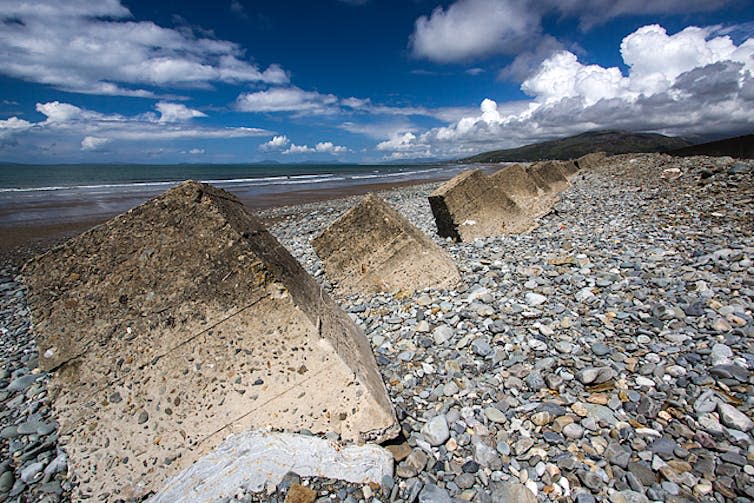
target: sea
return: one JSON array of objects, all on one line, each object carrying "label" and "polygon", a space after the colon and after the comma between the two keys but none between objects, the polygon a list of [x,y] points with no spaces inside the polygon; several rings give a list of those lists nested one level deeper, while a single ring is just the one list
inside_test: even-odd
[{"label": "sea", "polygon": [[468,167],[456,165],[362,165],[334,164],[320,165],[308,164],[230,165],[208,164],[173,165],[120,165],[68,164],[64,165],[0,165],[0,226],[51,225],[68,221],[97,219],[122,212],[147,200],[188,179],[209,183],[235,193],[238,197],[256,207],[273,206],[276,201],[292,204],[297,203],[297,195],[314,191],[335,191],[358,185],[399,183],[407,181],[426,182],[451,178]]}]

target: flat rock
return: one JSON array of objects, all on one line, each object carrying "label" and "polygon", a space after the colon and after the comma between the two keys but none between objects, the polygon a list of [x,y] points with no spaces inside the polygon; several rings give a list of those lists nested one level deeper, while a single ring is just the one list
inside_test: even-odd
[{"label": "flat rock", "polygon": [[357,483],[381,483],[384,477],[393,475],[393,456],[384,449],[373,444],[344,446],[316,437],[287,433],[263,432],[245,432],[229,436],[217,448],[188,468],[170,479],[158,493],[148,500],[152,503],[187,501],[198,503],[210,503],[235,496],[239,487],[255,492],[276,487],[289,471],[303,477],[323,477]]},{"label": "flat rock", "polygon": [[625,490],[621,491],[617,491],[611,495],[610,499],[611,503],[649,503],[649,499],[643,494],[639,492],[630,490]]},{"label": "flat rock", "polygon": [[509,503],[536,503],[538,498],[527,488],[523,484],[512,482],[502,482],[494,485],[492,492],[492,502]]},{"label": "flat rock", "polygon": [[725,426],[746,432],[754,428],[754,422],[746,415],[733,406],[719,400],[717,407],[718,412],[720,416],[720,420]]},{"label": "flat rock", "polygon": [[418,497],[419,503],[451,503],[452,499],[446,490],[441,488],[434,484],[425,484]]}]

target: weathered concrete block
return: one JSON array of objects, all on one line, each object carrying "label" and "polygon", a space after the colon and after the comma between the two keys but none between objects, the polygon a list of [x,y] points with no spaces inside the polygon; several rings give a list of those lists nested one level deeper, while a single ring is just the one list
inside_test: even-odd
[{"label": "weathered concrete block", "polygon": [[512,200],[528,215],[535,218],[547,213],[551,209],[557,198],[550,192],[539,189],[535,181],[519,163],[505,167],[488,177],[496,187],[503,192]]},{"label": "weathered concrete block", "polygon": [[393,456],[385,449],[374,444],[342,446],[321,438],[287,433],[253,431],[231,435],[209,454],[168,481],[160,492],[150,499],[149,503],[172,503],[176,502],[211,503],[232,499],[240,488],[254,492],[275,488],[289,471],[304,477],[324,477],[362,484],[373,483],[381,484],[384,477],[393,475]]},{"label": "weathered concrete block", "polygon": [[458,175],[441,186],[428,197],[433,212],[439,235],[461,241],[468,241],[481,237],[493,236],[508,233],[524,232],[532,227],[533,223],[516,203],[512,200],[479,170],[471,170]]},{"label": "weathered concrete block", "polygon": [[389,205],[375,195],[369,194],[357,205],[349,210],[312,241],[312,245],[323,263],[328,278],[336,284],[339,292],[345,295],[356,292],[367,293],[400,289],[408,292],[428,287],[439,288],[452,288],[460,279],[459,272],[449,256],[436,244]]},{"label": "weathered concrete block", "polygon": [[579,169],[578,165],[573,160],[563,161],[557,162],[557,165],[568,179],[572,178],[574,175],[578,173]]},{"label": "weathered concrete block", "polygon": [[529,168],[529,172],[536,180],[541,179],[548,188],[547,190],[553,192],[560,192],[569,186],[569,184],[566,176],[559,165],[559,161],[542,161],[534,164]]},{"label": "weathered concrete block", "polygon": [[604,162],[607,158],[607,154],[604,152],[595,152],[593,153],[587,154],[575,160],[574,162],[579,169],[589,169],[594,167]]},{"label": "weathered concrete block", "polygon": [[197,182],[187,182],[30,261],[23,269],[42,368],[53,371],[50,392],[63,443],[79,482],[77,500],[93,494],[102,500],[138,498],[157,489],[170,476],[187,467],[218,445],[228,434],[265,426],[285,430],[336,431],[346,440],[389,438],[397,432],[394,413],[366,337],[253,215],[230,193]]},{"label": "weathered concrete block", "polygon": [[524,167],[519,164],[513,164],[502,168],[491,175],[489,177],[498,188],[505,191],[508,196],[518,204],[519,200],[524,201],[537,196],[539,192],[536,183],[526,171]]}]

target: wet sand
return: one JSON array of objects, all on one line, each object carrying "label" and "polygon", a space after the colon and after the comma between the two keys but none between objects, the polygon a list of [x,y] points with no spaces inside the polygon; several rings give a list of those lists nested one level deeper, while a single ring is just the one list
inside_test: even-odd
[{"label": "wet sand", "polygon": [[[54,223],[25,223],[21,225],[4,225],[0,223],[0,264],[10,263],[20,265],[32,257],[49,249],[119,214],[115,212],[108,214],[99,214],[97,218],[85,217]],[[428,180],[409,180],[400,182],[365,184],[326,189],[290,191],[286,193],[252,198],[241,198],[242,203],[251,211],[284,206],[293,206],[307,203],[324,201],[406,186],[425,184]]]}]

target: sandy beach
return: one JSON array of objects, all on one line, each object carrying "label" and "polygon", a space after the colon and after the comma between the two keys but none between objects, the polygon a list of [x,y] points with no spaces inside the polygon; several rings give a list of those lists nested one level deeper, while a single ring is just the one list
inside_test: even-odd
[{"label": "sandy beach", "polygon": [[[26,222],[22,224],[0,224],[0,262],[20,265],[33,256],[67,240],[115,216],[118,212],[103,212],[94,217],[82,215],[60,222]],[[408,186],[425,184],[427,180],[404,180],[396,182],[369,183],[332,188],[314,188],[303,190],[292,190],[285,193],[252,197],[240,196],[242,202],[252,212],[278,207],[294,207],[298,205],[315,202],[323,202],[366,193],[383,191]],[[79,202],[66,203],[72,206],[79,206]],[[11,208],[8,213],[18,211]],[[439,178],[438,183],[444,178]]]}]

